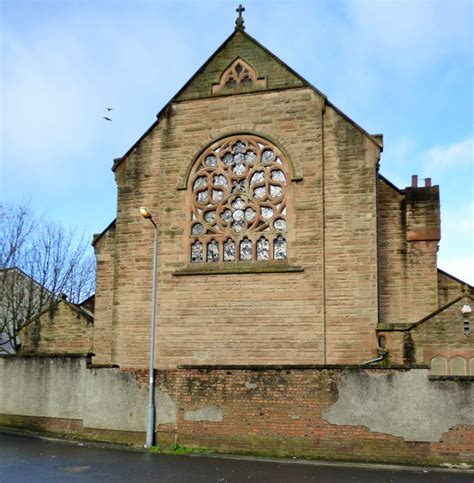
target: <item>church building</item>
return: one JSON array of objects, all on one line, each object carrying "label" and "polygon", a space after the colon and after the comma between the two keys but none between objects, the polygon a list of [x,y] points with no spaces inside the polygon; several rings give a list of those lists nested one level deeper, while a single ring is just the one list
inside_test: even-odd
[{"label": "church building", "polygon": [[246,32],[240,14],[234,31],[158,114],[154,123],[123,156],[114,160],[113,169],[117,186],[117,218],[100,234],[94,236],[97,270],[93,339],[94,362],[129,368],[148,367],[153,263],[153,227],[137,210],[144,205],[150,209],[158,229],[156,305],[156,364],[159,369],[171,369],[186,365],[288,365],[433,364],[434,373],[474,375],[474,352],[468,310],[472,305],[472,287],[437,268],[437,250],[441,238],[439,188],[426,179],[420,186],[415,175],[410,186],[400,189],[379,173],[384,137],[369,133],[337,108],[324,94],[275,56]]},{"label": "church building", "polygon": [[[93,240],[97,264],[96,296],[76,305],[62,299],[35,318],[19,334],[24,346],[18,355],[0,356],[0,426],[69,434],[74,437],[174,449],[181,447],[245,454],[428,465],[474,465],[474,347],[472,331],[473,287],[437,268],[437,251],[441,239],[439,187],[413,177],[409,187],[399,188],[379,173],[383,147],[382,134],[370,134],[332,104],[327,97],[245,32],[241,6],[234,31],[162,110],[148,130],[113,166],[117,190],[117,218]],[[152,299],[156,298],[156,325],[153,374],[149,371],[152,309]]]}]

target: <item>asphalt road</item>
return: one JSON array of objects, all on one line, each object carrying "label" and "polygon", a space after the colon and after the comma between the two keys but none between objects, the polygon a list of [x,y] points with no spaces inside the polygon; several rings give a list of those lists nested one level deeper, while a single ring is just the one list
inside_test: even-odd
[{"label": "asphalt road", "polygon": [[474,474],[417,469],[373,468],[352,467],[347,465],[325,465],[264,461],[260,460],[219,458],[206,456],[173,456],[150,454],[146,452],[106,447],[88,446],[84,444],[47,440],[29,436],[0,433],[0,483],[61,482],[118,482],[201,483],[239,483],[243,482],[274,483],[296,483],[315,482],[322,483],[357,482],[372,483],[399,482],[474,483]]}]

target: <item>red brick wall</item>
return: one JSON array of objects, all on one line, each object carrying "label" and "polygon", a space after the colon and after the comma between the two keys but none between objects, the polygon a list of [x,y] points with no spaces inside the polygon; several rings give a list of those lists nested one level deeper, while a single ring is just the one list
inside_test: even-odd
[{"label": "red brick wall", "polygon": [[[250,370],[220,369],[208,370],[190,369],[158,374],[157,379],[165,382],[160,387],[179,399],[176,426],[158,427],[157,440],[169,441],[170,434],[177,434],[177,443],[189,446],[216,448],[220,450],[286,456],[302,456],[326,459],[379,461],[377,462],[435,463],[459,461],[474,461],[474,426],[458,425],[443,434],[439,442],[420,442],[406,441],[401,437],[370,431],[367,427],[331,424],[323,418],[324,411],[335,403],[339,396],[338,389],[343,369],[266,369]],[[213,404],[222,410],[223,417],[221,422],[185,420],[185,411]],[[147,376],[143,373],[143,383]]]}]

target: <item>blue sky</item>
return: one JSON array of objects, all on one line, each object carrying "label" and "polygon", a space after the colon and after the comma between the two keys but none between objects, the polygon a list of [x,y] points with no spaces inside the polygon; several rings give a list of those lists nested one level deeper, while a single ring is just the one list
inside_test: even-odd
[{"label": "blue sky", "polygon": [[[100,231],[115,217],[116,191],[111,167],[113,158],[123,155],[154,120],[156,114],[233,30],[237,2],[226,1],[26,0],[0,0],[2,28],[1,63],[1,198],[11,200],[30,200],[36,210],[89,235]],[[410,184],[411,173],[430,178],[441,187],[442,235],[438,266],[474,284],[474,77],[473,2],[469,0],[345,1],[273,1],[251,0],[244,3],[246,31],[328,96],[331,101],[370,133],[384,133],[385,148],[381,161],[381,172],[401,188]],[[106,106],[113,106],[112,122],[103,121]]]}]

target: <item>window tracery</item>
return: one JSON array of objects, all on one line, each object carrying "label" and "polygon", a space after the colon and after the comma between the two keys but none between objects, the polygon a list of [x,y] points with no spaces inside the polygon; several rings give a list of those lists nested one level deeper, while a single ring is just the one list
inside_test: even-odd
[{"label": "window tracery", "polygon": [[215,93],[222,91],[227,91],[245,89],[253,86],[260,87],[265,87],[265,78],[258,78],[255,70],[246,62],[242,59],[238,57],[222,74],[219,83],[212,85],[212,92]]},{"label": "window tracery", "polygon": [[252,135],[230,137],[210,147],[198,159],[191,170],[189,185],[190,197],[189,260],[192,264],[224,262],[283,260],[287,259],[287,189],[288,179],[286,163],[281,152],[267,141]]}]

